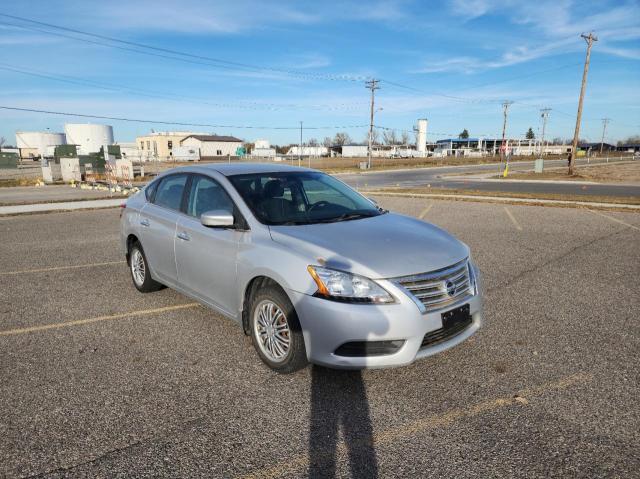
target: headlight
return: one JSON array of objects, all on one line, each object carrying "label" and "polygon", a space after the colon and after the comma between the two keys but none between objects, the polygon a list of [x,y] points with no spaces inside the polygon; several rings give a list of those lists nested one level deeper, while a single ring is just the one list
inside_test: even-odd
[{"label": "headlight", "polygon": [[308,270],[318,287],[317,295],[323,297],[339,301],[351,302],[374,303],[381,304],[394,302],[394,298],[384,289],[372,280],[361,276],[318,266],[308,266]]}]

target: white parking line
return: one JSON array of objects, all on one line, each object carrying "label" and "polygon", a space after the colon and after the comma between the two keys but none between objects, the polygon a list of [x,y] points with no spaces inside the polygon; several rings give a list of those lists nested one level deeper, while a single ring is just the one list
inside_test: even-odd
[{"label": "white parking line", "polygon": [[418,218],[420,219],[424,219],[424,218],[429,211],[430,211],[433,206],[433,203],[431,203],[421,212]]},{"label": "white parking line", "polygon": [[74,320],[16,329],[0,331],[0,336],[7,336],[24,334],[52,329],[56,329],[87,324],[109,320],[121,319],[142,316],[178,310],[197,307],[200,303],[189,303],[152,309],[134,311],[83,319],[79,320]]},{"label": "white parking line", "polygon": [[101,266],[106,266],[127,263],[121,260],[119,261],[107,262],[86,264],[65,266],[42,268],[37,269],[15,270],[17,271],[0,272],[0,276],[4,276],[21,274],[36,273],[53,271],[85,268]]},{"label": "white parking line", "polygon": [[515,227],[518,231],[522,231],[523,230],[509,209],[505,206],[504,209],[507,215],[508,215]]},{"label": "white parking line", "polygon": [[[529,407],[531,401],[548,392],[559,391],[591,381],[593,377],[589,374],[580,372],[573,375],[564,377],[556,381],[549,382],[520,391],[516,394],[497,398],[455,409],[451,409],[439,414],[429,415],[403,425],[376,432],[373,437],[373,443],[376,448],[400,440],[406,440],[411,437],[432,430],[446,428],[455,424],[476,416],[509,407]],[[283,476],[298,477],[304,475],[300,472],[309,466],[310,458],[308,452],[291,458],[272,466],[267,466],[237,477],[241,479],[275,479]],[[363,444],[353,440],[348,446],[344,439],[335,446],[335,455],[342,457],[348,453],[349,446],[356,447]],[[327,449],[321,452],[328,457],[332,456],[334,451]]]},{"label": "white parking line", "polygon": [[616,218],[599,212],[594,210],[589,209],[590,212],[606,218],[610,220],[621,224],[633,229],[640,231],[640,228],[634,225],[632,225]]}]

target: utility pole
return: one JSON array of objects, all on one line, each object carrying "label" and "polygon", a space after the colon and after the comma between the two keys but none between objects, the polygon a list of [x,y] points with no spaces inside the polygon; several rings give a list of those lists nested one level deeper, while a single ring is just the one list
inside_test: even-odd
[{"label": "utility pole", "polygon": [[600,156],[601,154],[602,156],[604,143],[606,130],[608,124],[610,120],[609,118],[603,118],[602,120],[603,124],[603,128],[601,141],[600,150]]},{"label": "utility pole", "polygon": [[374,121],[374,112],[375,90],[380,88],[378,84],[380,80],[372,79],[365,82],[366,88],[371,89],[370,112],[370,123],[368,141],[368,159],[367,168],[370,169],[371,168],[372,154],[373,129]]},{"label": "utility pole", "polygon": [[299,160],[298,164],[299,168],[301,166],[302,152],[302,135],[303,135],[302,131],[303,125],[303,121],[300,121],[300,134],[299,153]]},{"label": "utility pole", "polygon": [[502,137],[500,153],[500,166],[499,173],[502,174],[502,165],[506,152],[506,148],[505,141],[506,131],[508,112],[509,106],[514,102],[507,100],[502,103],[503,111],[503,122]]},{"label": "utility pole", "polygon": [[591,49],[594,42],[599,40],[592,32],[587,35],[581,33],[581,37],[587,42],[587,49],[583,73],[581,89],[579,100],[576,122],[576,124],[568,168],[568,174],[571,175],[573,174],[574,161],[577,155],[577,150],[580,130],[583,102],[585,92],[590,60]]},{"label": "utility pole", "polygon": [[540,156],[542,158],[544,154],[544,144],[546,129],[547,121],[549,116],[550,108],[545,108],[540,110],[541,112],[541,116],[543,120],[543,123],[541,139]]}]

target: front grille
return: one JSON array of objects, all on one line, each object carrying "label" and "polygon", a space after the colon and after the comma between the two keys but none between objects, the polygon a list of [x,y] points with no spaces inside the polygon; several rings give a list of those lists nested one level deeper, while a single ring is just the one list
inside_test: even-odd
[{"label": "front grille", "polygon": [[466,259],[449,267],[432,272],[396,278],[395,283],[406,290],[415,301],[423,305],[425,312],[437,310],[448,306],[464,299],[471,295],[473,286],[471,280],[468,261]]},{"label": "front grille", "polygon": [[443,328],[427,333],[424,337],[421,345],[421,349],[427,346],[432,346],[440,342],[447,340],[460,333],[472,323],[472,317],[470,316],[465,321],[456,323],[448,328]]}]

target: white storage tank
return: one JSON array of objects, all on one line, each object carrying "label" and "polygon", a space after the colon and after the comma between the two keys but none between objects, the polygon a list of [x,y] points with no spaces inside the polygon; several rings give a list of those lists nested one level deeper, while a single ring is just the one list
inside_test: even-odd
[{"label": "white storage tank", "polygon": [[417,119],[417,151],[422,153],[426,152],[427,134],[427,123],[428,123],[427,119]]},{"label": "white storage tank", "polygon": [[113,129],[111,125],[93,124],[86,123],[82,124],[65,124],[65,129],[67,144],[73,144],[78,145],[78,153],[85,155],[99,152],[102,146],[106,144],[111,146],[114,142]]},{"label": "white storage tank", "polygon": [[16,131],[16,145],[19,149],[27,151],[28,150],[41,157],[47,156],[48,152],[47,150],[53,147],[66,144],[64,133],[48,132],[49,131],[39,132]]}]

